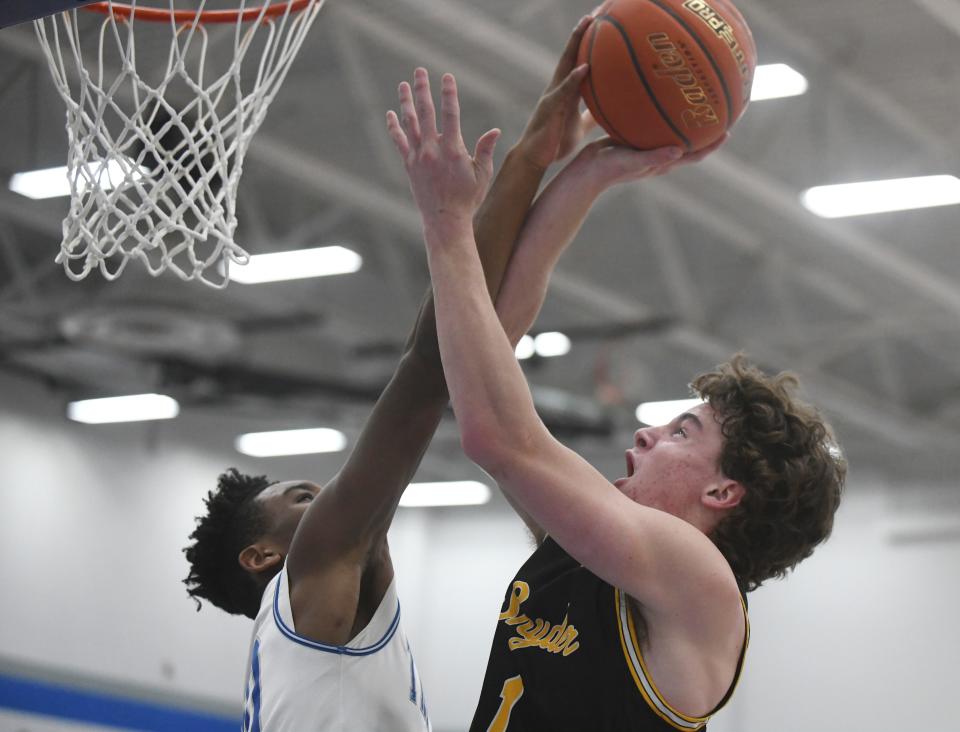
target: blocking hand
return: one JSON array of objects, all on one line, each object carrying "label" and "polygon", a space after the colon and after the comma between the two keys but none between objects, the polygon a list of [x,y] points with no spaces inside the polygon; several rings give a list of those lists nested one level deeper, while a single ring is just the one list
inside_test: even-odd
[{"label": "blocking hand", "polygon": [[575,27],[559,60],[551,80],[541,97],[531,117],[517,146],[533,164],[545,170],[553,161],[563,159],[576,148],[584,136],[596,123],[588,111],[579,112],[580,86],[588,71],[588,65],[575,66],[581,41],[591,22],[591,16],[584,16]]},{"label": "blocking hand", "polygon": [[414,197],[426,226],[450,223],[460,224],[469,223],[484,197],[493,174],[493,151],[501,130],[490,130],[478,139],[472,156],[466,147],[461,134],[459,101],[455,79],[450,73],[442,76],[440,120],[442,129],[438,130],[427,70],[417,67],[414,76],[413,90],[407,82],[399,84],[400,115],[391,110],[387,115],[388,131],[404,163]]}]

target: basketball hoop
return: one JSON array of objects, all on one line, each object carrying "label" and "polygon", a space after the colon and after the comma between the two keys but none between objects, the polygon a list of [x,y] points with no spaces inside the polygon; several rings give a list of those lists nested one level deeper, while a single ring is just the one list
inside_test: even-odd
[{"label": "basketball hoop", "polygon": [[[207,10],[208,0],[194,0],[194,10],[174,7],[183,0],[168,0],[168,9],[107,1],[85,6],[83,11],[105,14],[96,38],[96,60],[84,59],[77,9],[33,22],[58,91],[67,104],[68,174],[71,190],[70,210],[64,222],[61,252],[57,257],[69,278],[80,281],[96,268],[110,281],[121,275],[129,259],[139,259],[154,277],[169,269],[185,280],[198,280],[217,289],[229,283],[230,263],[247,264],[248,254],[234,242],[237,190],[245,154],[325,0],[262,1],[257,7],[247,7],[247,0],[232,10]],[[167,26],[172,36],[164,65],[151,70],[136,68],[136,29],[143,23],[140,45],[154,40],[158,27]],[[209,34],[206,25],[232,24],[233,55],[223,69],[208,69]]]}]

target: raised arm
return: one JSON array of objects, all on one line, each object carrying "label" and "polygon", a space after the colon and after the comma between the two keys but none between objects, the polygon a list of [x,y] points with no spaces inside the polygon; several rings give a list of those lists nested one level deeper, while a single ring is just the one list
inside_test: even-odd
[{"label": "raised arm", "polygon": [[[736,587],[723,572],[726,564],[709,540],[695,528],[667,514],[641,506],[625,496],[580,457],[553,439],[536,413],[528,387],[482,281],[468,214],[478,182],[460,157],[431,155],[427,141],[406,157],[408,174],[424,221],[425,239],[437,308],[439,340],[445,372],[466,453],[496,478],[504,490],[574,557],[611,584],[620,587],[651,608],[682,611],[686,599],[694,605],[698,589],[717,581],[736,592]],[[443,77],[444,117],[456,115],[456,94],[453,78]],[[651,170],[659,170],[677,158],[672,151],[645,152]]]},{"label": "raised arm", "polygon": [[495,300],[496,310],[511,342],[515,344],[533,325],[544,302],[550,277],[562,254],[576,236],[595,202],[604,192],[617,185],[664,174],[676,167],[701,160],[725,143],[725,138],[700,152],[680,157],[680,148],[668,148],[653,154],[613,144],[608,137],[586,145],[572,161],[554,178],[537,199],[526,220],[499,293]]},{"label": "raised arm", "polygon": [[[666,173],[675,166],[698,161],[720,146],[726,139],[698,153],[681,157],[679,149],[664,150],[655,155],[612,144],[608,137],[589,144],[556,176],[540,195],[528,215],[495,304],[497,314],[512,346],[532,327],[543,304],[551,275],[563,252],[575,238],[593,205],[600,195],[615,185]],[[523,520],[539,544],[546,534],[538,523],[521,508],[512,496],[505,494],[508,500]]]},{"label": "raised arm", "polygon": [[[298,526],[287,560],[295,615],[310,635],[336,643],[344,633],[343,619],[355,615],[360,581],[371,564],[378,569],[378,586],[393,577],[384,541],[401,495],[414,474],[445,409],[448,397],[436,341],[436,324],[432,293],[428,291],[396,372],[378,400],[342,470],[320,491]],[[484,291],[497,293],[520,229],[547,167],[575,137],[577,90],[585,69],[574,70],[577,46],[587,24],[584,19],[574,30],[554,75],[519,142],[509,151],[499,174],[475,218],[476,244],[474,253],[481,265]],[[405,123],[435,114],[424,75],[412,90],[406,82],[400,86],[401,114]],[[489,158],[498,134],[486,134],[478,143],[478,154]],[[390,125],[399,127],[399,120],[393,115]]]}]

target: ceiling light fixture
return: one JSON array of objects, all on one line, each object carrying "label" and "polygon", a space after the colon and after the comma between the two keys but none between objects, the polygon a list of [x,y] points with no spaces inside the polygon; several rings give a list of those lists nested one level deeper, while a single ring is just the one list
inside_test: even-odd
[{"label": "ceiling light fixture", "polygon": [[756,66],[750,101],[758,101],[802,95],[809,89],[808,79],[787,64],[778,63]]},{"label": "ceiling light fixture", "polygon": [[544,357],[555,357],[567,354],[571,348],[571,341],[566,335],[560,332],[545,332],[538,335],[534,338],[534,345],[537,355]]},{"label": "ceiling light fixture", "polygon": [[535,343],[534,338],[529,335],[523,335],[515,349],[515,355],[518,360],[525,360],[531,358],[536,352]]},{"label": "ceiling light fixture", "polygon": [[345,435],[337,430],[326,428],[314,428],[241,434],[235,439],[235,446],[238,452],[254,457],[267,457],[336,452],[342,451],[348,445]]},{"label": "ceiling light fixture", "polygon": [[668,401],[646,402],[639,405],[636,411],[636,417],[638,421],[646,425],[655,426],[666,424],[680,414],[695,407],[703,402],[699,399],[685,399]]},{"label": "ceiling light fixture", "polygon": [[229,276],[231,280],[243,284],[252,284],[353,273],[362,267],[362,258],[356,252],[341,246],[329,246],[256,255],[252,255],[247,265],[231,264]]},{"label": "ceiling light fixture", "polygon": [[69,403],[67,407],[67,416],[71,420],[87,424],[96,424],[173,419],[179,414],[179,406],[175,399],[164,395],[149,393],[144,394],[82,400]]},{"label": "ceiling light fixture", "polygon": [[524,335],[518,343],[515,350],[516,356],[519,360],[527,360],[535,355],[545,358],[557,357],[567,354],[571,348],[571,342],[568,336],[560,332],[544,332],[536,336]]},{"label": "ceiling light fixture", "polygon": [[[71,195],[71,188],[67,166],[15,173],[9,181],[9,190],[35,200],[67,196]],[[97,180],[101,191],[110,191],[124,180],[129,175],[131,182],[143,178],[143,171],[132,161],[128,159],[121,160],[111,159],[105,165],[100,161],[88,163],[85,167],[78,171],[77,184],[79,191],[83,192],[92,180]]]},{"label": "ceiling light fixture", "polygon": [[821,186],[810,188],[801,195],[801,201],[808,210],[823,218],[837,218],[960,204],[960,179],[950,175],[929,176]]},{"label": "ceiling light fixture", "polygon": [[491,495],[490,488],[482,483],[474,481],[455,481],[449,482],[415,483],[409,485],[402,496],[399,505],[403,507],[462,506],[473,505],[481,505],[489,502]]}]

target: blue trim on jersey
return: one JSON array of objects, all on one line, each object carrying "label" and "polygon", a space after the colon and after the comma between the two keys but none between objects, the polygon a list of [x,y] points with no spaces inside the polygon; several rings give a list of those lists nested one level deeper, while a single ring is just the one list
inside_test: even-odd
[{"label": "blue trim on jersey", "polygon": [[141,730],[151,732],[236,732],[236,718],[230,719],[210,713],[168,706],[158,703],[65,686],[55,683],[4,675],[0,675],[0,707],[20,713],[56,718],[127,730]]},{"label": "blue trim on jersey", "polygon": [[406,650],[410,660],[410,687],[409,700],[416,705],[417,699],[416,669],[414,660],[408,641],[406,645]]},{"label": "blue trim on jersey", "polygon": [[276,625],[283,635],[290,640],[307,647],[329,653],[351,656],[364,656],[373,654],[380,650],[389,643],[399,626],[400,612],[400,604],[398,600],[396,611],[389,627],[382,638],[372,645],[362,648],[354,648],[343,646],[327,644],[306,638],[298,634],[284,623],[279,610],[279,603],[280,581],[278,580],[276,586],[273,608],[273,613]]},{"label": "blue trim on jersey", "polygon": [[261,680],[260,676],[259,639],[255,644],[252,668],[253,678],[253,725],[252,732],[261,732],[261,722],[260,718],[261,706]]},{"label": "blue trim on jersey", "polygon": [[259,652],[260,642],[258,639],[254,644],[251,665],[252,687],[250,690],[250,701],[252,704],[252,710],[245,706],[244,723],[243,728],[244,732],[261,732],[261,722],[260,718],[261,706],[261,685]]}]

